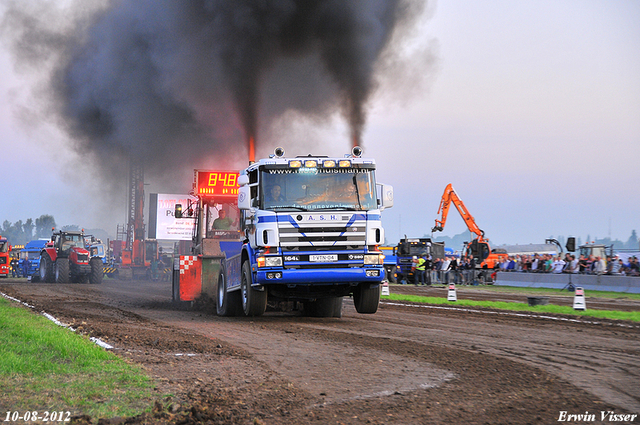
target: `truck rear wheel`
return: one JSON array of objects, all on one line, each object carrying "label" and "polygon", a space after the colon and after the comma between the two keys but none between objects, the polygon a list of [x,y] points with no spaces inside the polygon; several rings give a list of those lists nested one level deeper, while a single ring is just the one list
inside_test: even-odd
[{"label": "truck rear wheel", "polygon": [[101,284],[103,279],[104,272],[102,259],[95,258],[90,261],[91,269],[91,273],[89,279],[89,284]]},{"label": "truck rear wheel", "polygon": [[49,256],[46,252],[41,255],[39,267],[39,271],[40,281],[48,283],[53,283],[55,278],[54,269],[54,264]]},{"label": "truck rear wheel", "polygon": [[236,291],[229,293],[227,290],[226,279],[226,275],[223,268],[220,273],[217,284],[216,310],[217,316],[237,316],[239,312],[241,303],[240,296],[240,291]]},{"label": "truck rear wheel", "polygon": [[266,289],[260,290],[262,291],[256,289],[251,286],[252,280],[251,268],[249,262],[245,261],[242,266],[241,293],[242,304],[243,310],[246,316],[260,316],[266,311],[267,299],[267,294]]},{"label": "truck rear wheel", "polygon": [[55,263],[55,279],[56,283],[68,283],[70,278],[69,267],[69,258],[58,258]]},{"label": "truck rear wheel", "polygon": [[341,318],[342,312],[343,297],[332,297],[328,298],[323,298],[312,301],[304,301],[304,314],[311,317],[330,317]]},{"label": "truck rear wheel", "polygon": [[363,314],[372,314],[376,312],[378,308],[380,297],[380,284],[361,283],[356,289],[353,294],[354,304],[357,312]]}]

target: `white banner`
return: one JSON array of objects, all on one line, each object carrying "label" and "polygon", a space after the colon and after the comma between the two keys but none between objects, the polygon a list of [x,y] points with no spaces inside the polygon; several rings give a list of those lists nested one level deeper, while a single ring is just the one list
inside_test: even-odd
[{"label": "white banner", "polygon": [[160,240],[191,240],[195,223],[194,218],[189,218],[175,219],[175,204],[181,204],[183,209],[183,213],[186,213],[190,201],[194,206],[194,210],[197,203],[197,199],[188,195],[166,194],[157,194],[157,219],[156,238]]}]

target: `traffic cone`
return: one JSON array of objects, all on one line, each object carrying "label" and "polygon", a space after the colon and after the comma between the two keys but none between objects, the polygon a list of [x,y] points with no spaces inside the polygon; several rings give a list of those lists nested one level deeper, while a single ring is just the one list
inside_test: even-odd
[{"label": "traffic cone", "polygon": [[573,305],[574,310],[586,310],[586,304],[584,291],[582,287],[576,287],[575,289],[575,293]]},{"label": "traffic cone", "polygon": [[448,288],[448,295],[447,300],[450,301],[457,301],[457,298],[455,284],[451,283],[450,283]]},{"label": "traffic cone", "polygon": [[385,283],[382,283],[381,291],[381,295],[385,295],[388,296],[390,295],[389,286],[388,282],[383,282]]}]

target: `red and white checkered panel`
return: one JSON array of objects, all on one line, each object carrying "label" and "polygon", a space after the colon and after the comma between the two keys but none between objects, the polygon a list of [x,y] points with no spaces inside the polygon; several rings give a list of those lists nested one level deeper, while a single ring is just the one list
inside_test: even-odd
[{"label": "red and white checkered panel", "polygon": [[201,295],[202,288],[201,275],[202,261],[196,256],[180,256],[179,261],[179,277],[178,281],[179,287],[179,301],[193,301]]},{"label": "red and white checkered panel", "polygon": [[193,266],[197,261],[198,257],[196,256],[180,256],[179,265],[179,274],[183,274]]}]

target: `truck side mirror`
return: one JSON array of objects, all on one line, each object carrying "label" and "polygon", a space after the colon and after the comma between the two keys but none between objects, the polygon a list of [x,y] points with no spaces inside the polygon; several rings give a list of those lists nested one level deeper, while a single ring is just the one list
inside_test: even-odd
[{"label": "truck side mirror", "polygon": [[381,201],[380,210],[383,210],[387,208],[391,208],[393,205],[393,187],[390,185],[382,184],[378,184],[379,191],[379,198]]},{"label": "truck side mirror", "polygon": [[241,210],[249,210],[252,208],[251,201],[251,187],[247,185],[241,185],[239,189],[238,196],[238,208]]},{"label": "truck side mirror", "polygon": [[238,178],[238,185],[241,187],[249,184],[249,176],[245,174],[241,174]]},{"label": "truck side mirror", "polygon": [[175,210],[174,214],[175,218],[182,218],[182,205],[180,204],[176,204],[175,206]]}]

